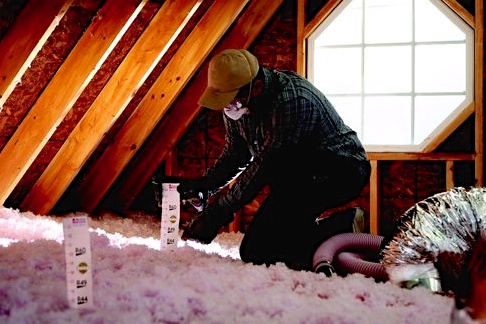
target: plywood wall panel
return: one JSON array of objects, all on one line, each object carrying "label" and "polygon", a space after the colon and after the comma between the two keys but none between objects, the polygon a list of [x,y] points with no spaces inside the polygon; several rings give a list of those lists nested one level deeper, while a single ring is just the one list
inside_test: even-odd
[{"label": "plywood wall panel", "polygon": [[398,217],[415,203],[437,193],[442,192],[446,190],[445,177],[445,162],[441,161],[429,161],[425,162],[405,161],[389,161],[380,163],[381,177],[380,195],[381,197],[380,222],[381,234],[386,236],[391,234],[394,229],[395,222]]},{"label": "plywood wall panel", "polygon": [[5,103],[3,108],[0,112],[0,117],[4,126],[0,135],[8,138],[11,136],[39,96],[42,91],[61,65],[63,61],[68,55],[91,20],[96,11],[90,11],[83,8],[73,6],[67,12],[30,66],[30,67],[22,77],[21,82],[13,91]]},{"label": "plywood wall panel", "polygon": [[[190,127],[177,146],[177,170],[173,171],[172,175],[184,178],[186,177],[195,178],[200,177],[206,169],[214,164],[224,146],[224,136],[225,132],[223,123],[221,113],[207,109],[205,109],[199,115],[194,122],[193,127]],[[201,159],[201,163],[194,163],[194,159]]]},{"label": "plywood wall panel", "polygon": [[27,195],[32,187],[47,167],[49,162],[52,158],[55,155],[62,145],[62,142],[58,141],[52,141],[47,147],[43,149],[29,169],[9,196],[4,205],[7,206],[19,206],[21,202]]},{"label": "plywood wall panel", "polygon": [[13,23],[25,4],[29,0],[4,0],[0,2],[0,42]]},{"label": "plywood wall panel", "polygon": [[64,141],[71,132],[101,91],[111,77],[114,70],[116,70],[120,64],[149,23],[161,5],[157,3],[149,3],[142,8],[140,13],[133,22],[98,71],[76,102],[73,107],[58,127],[50,139],[57,141]]},{"label": "plywood wall panel", "polygon": [[296,71],[297,66],[296,55],[297,51],[296,32],[296,24],[295,19],[287,18],[285,16],[285,10],[289,10],[285,7],[283,7],[279,15],[275,17],[255,41],[255,42],[252,46],[252,53],[258,57],[261,65],[273,68],[277,68],[283,70],[291,70]]},{"label": "plywood wall panel", "polygon": [[386,237],[390,237],[394,234],[396,229],[397,219],[416,202],[414,198],[408,196],[396,197],[388,196],[380,200],[380,213],[379,226],[380,232],[379,234]]},{"label": "plywood wall panel", "polygon": [[416,170],[416,196],[418,201],[422,200],[437,193],[442,192],[447,190],[446,185],[446,163],[441,161],[435,162],[415,162]]},{"label": "plywood wall panel", "polygon": [[[199,118],[199,122],[200,128],[198,127],[189,129],[182,140],[183,144],[178,147],[177,156],[181,158],[204,159],[209,155],[207,151],[208,149],[208,138],[212,132],[208,131],[207,123],[208,121],[207,114]],[[221,138],[218,134],[218,139],[222,139]]]},{"label": "plywood wall panel", "polygon": [[220,154],[224,147],[225,141],[224,142],[225,131],[222,120],[222,114],[217,112],[212,111],[208,111],[208,120],[207,124],[208,128],[207,133],[207,157],[214,159],[218,158]]},{"label": "plywood wall panel", "polygon": [[29,67],[37,54],[43,46],[71,5],[72,0],[32,0],[25,4],[6,34],[0,43],[0,111],[22,76]]}]

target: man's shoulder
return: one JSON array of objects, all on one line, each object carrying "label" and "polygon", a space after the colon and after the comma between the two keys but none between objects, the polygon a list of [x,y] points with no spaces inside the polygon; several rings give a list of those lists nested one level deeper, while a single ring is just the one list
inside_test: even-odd
[{"label": "man's shoulder", "polygon": [[290,70],[278,70],[274,69],[276,70],[270,70],[273,72],[279,77],[282,78],[289,78],[293,80],[295,79],[298,80],[305,80],[305,78],[301,75],[294,71]]}]

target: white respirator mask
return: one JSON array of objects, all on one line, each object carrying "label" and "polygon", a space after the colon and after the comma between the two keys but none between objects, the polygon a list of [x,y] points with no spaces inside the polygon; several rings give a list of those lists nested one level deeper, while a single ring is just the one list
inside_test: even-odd
[{"label": "white respirator mask", "polygon": [[233,120],[238,120],[244,115],[248,113],[248,109],[247,107],[243,107],[242,103],[239,101],[234,100],[224,108],[224,112],[227,117]]},{"label": "white respirator mask", "polygon": [[[234,98],[228,105],[223,108],[225,115],[229,118],[233,120],[238,120],[243,116],[249,113],[249,111],[248,107],[244,106],[243,105],[241,100],[237,98]],[[247,105],[250,101],[251,92],[252,86],[252,82],[250,82],[248,96],[246,101]]]}]

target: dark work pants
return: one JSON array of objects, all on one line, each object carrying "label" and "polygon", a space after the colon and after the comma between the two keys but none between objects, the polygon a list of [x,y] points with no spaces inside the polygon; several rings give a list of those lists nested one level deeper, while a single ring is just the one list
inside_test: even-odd
[{"label": "dark work pants", "polygon": [[340,216],[332,217],[316,224],[315,219],[327,209],[343,205],[357,197],[369,181],[370,171],[369,161],[360,161],[342,158],[316,162],[325,164],[316,175],[314,164],[301,158],[297,159],[277,160],[280,166],[269,166],[268,173],[269,177],[270,193],[255,215],[245,234],[240,247],[240,255],[243,261],[258,264],[273,264],[277,262],[285,262],[290,268],[311,270],[312,266],[312,257],[318,246],[326,239],[335,234],[352,231],[352,220],[354,215],[344,213]]}]

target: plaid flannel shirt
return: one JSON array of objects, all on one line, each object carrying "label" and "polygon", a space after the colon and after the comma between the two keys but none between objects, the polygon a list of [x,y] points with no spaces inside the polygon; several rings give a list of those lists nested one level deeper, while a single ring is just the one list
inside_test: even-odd
[{"label": "plaid flannel shirt", "polygon": [[263,186],[262,166],[268,158],[271,152],[277,149],[293,148],[299,145],[308,145],[307,141],[312,141],[312,148],[318,152],[363,160],[367,159],[366,153],[355,132],[346,125],[326,97],[307,80],[293,72],[270,70],[261,67],[264,75],[264,89],[262,97],[251,99],[250,113],[235,121],[230,119],[223,113],[224,123],[226,131],[224,149],[214,166],[206,171],[205,176],[208,184],[213,188],[221,187],[237,176],[232,187],[221,196],[217,204],[228,208],[233,211],[238,209],[255,198]]}]

